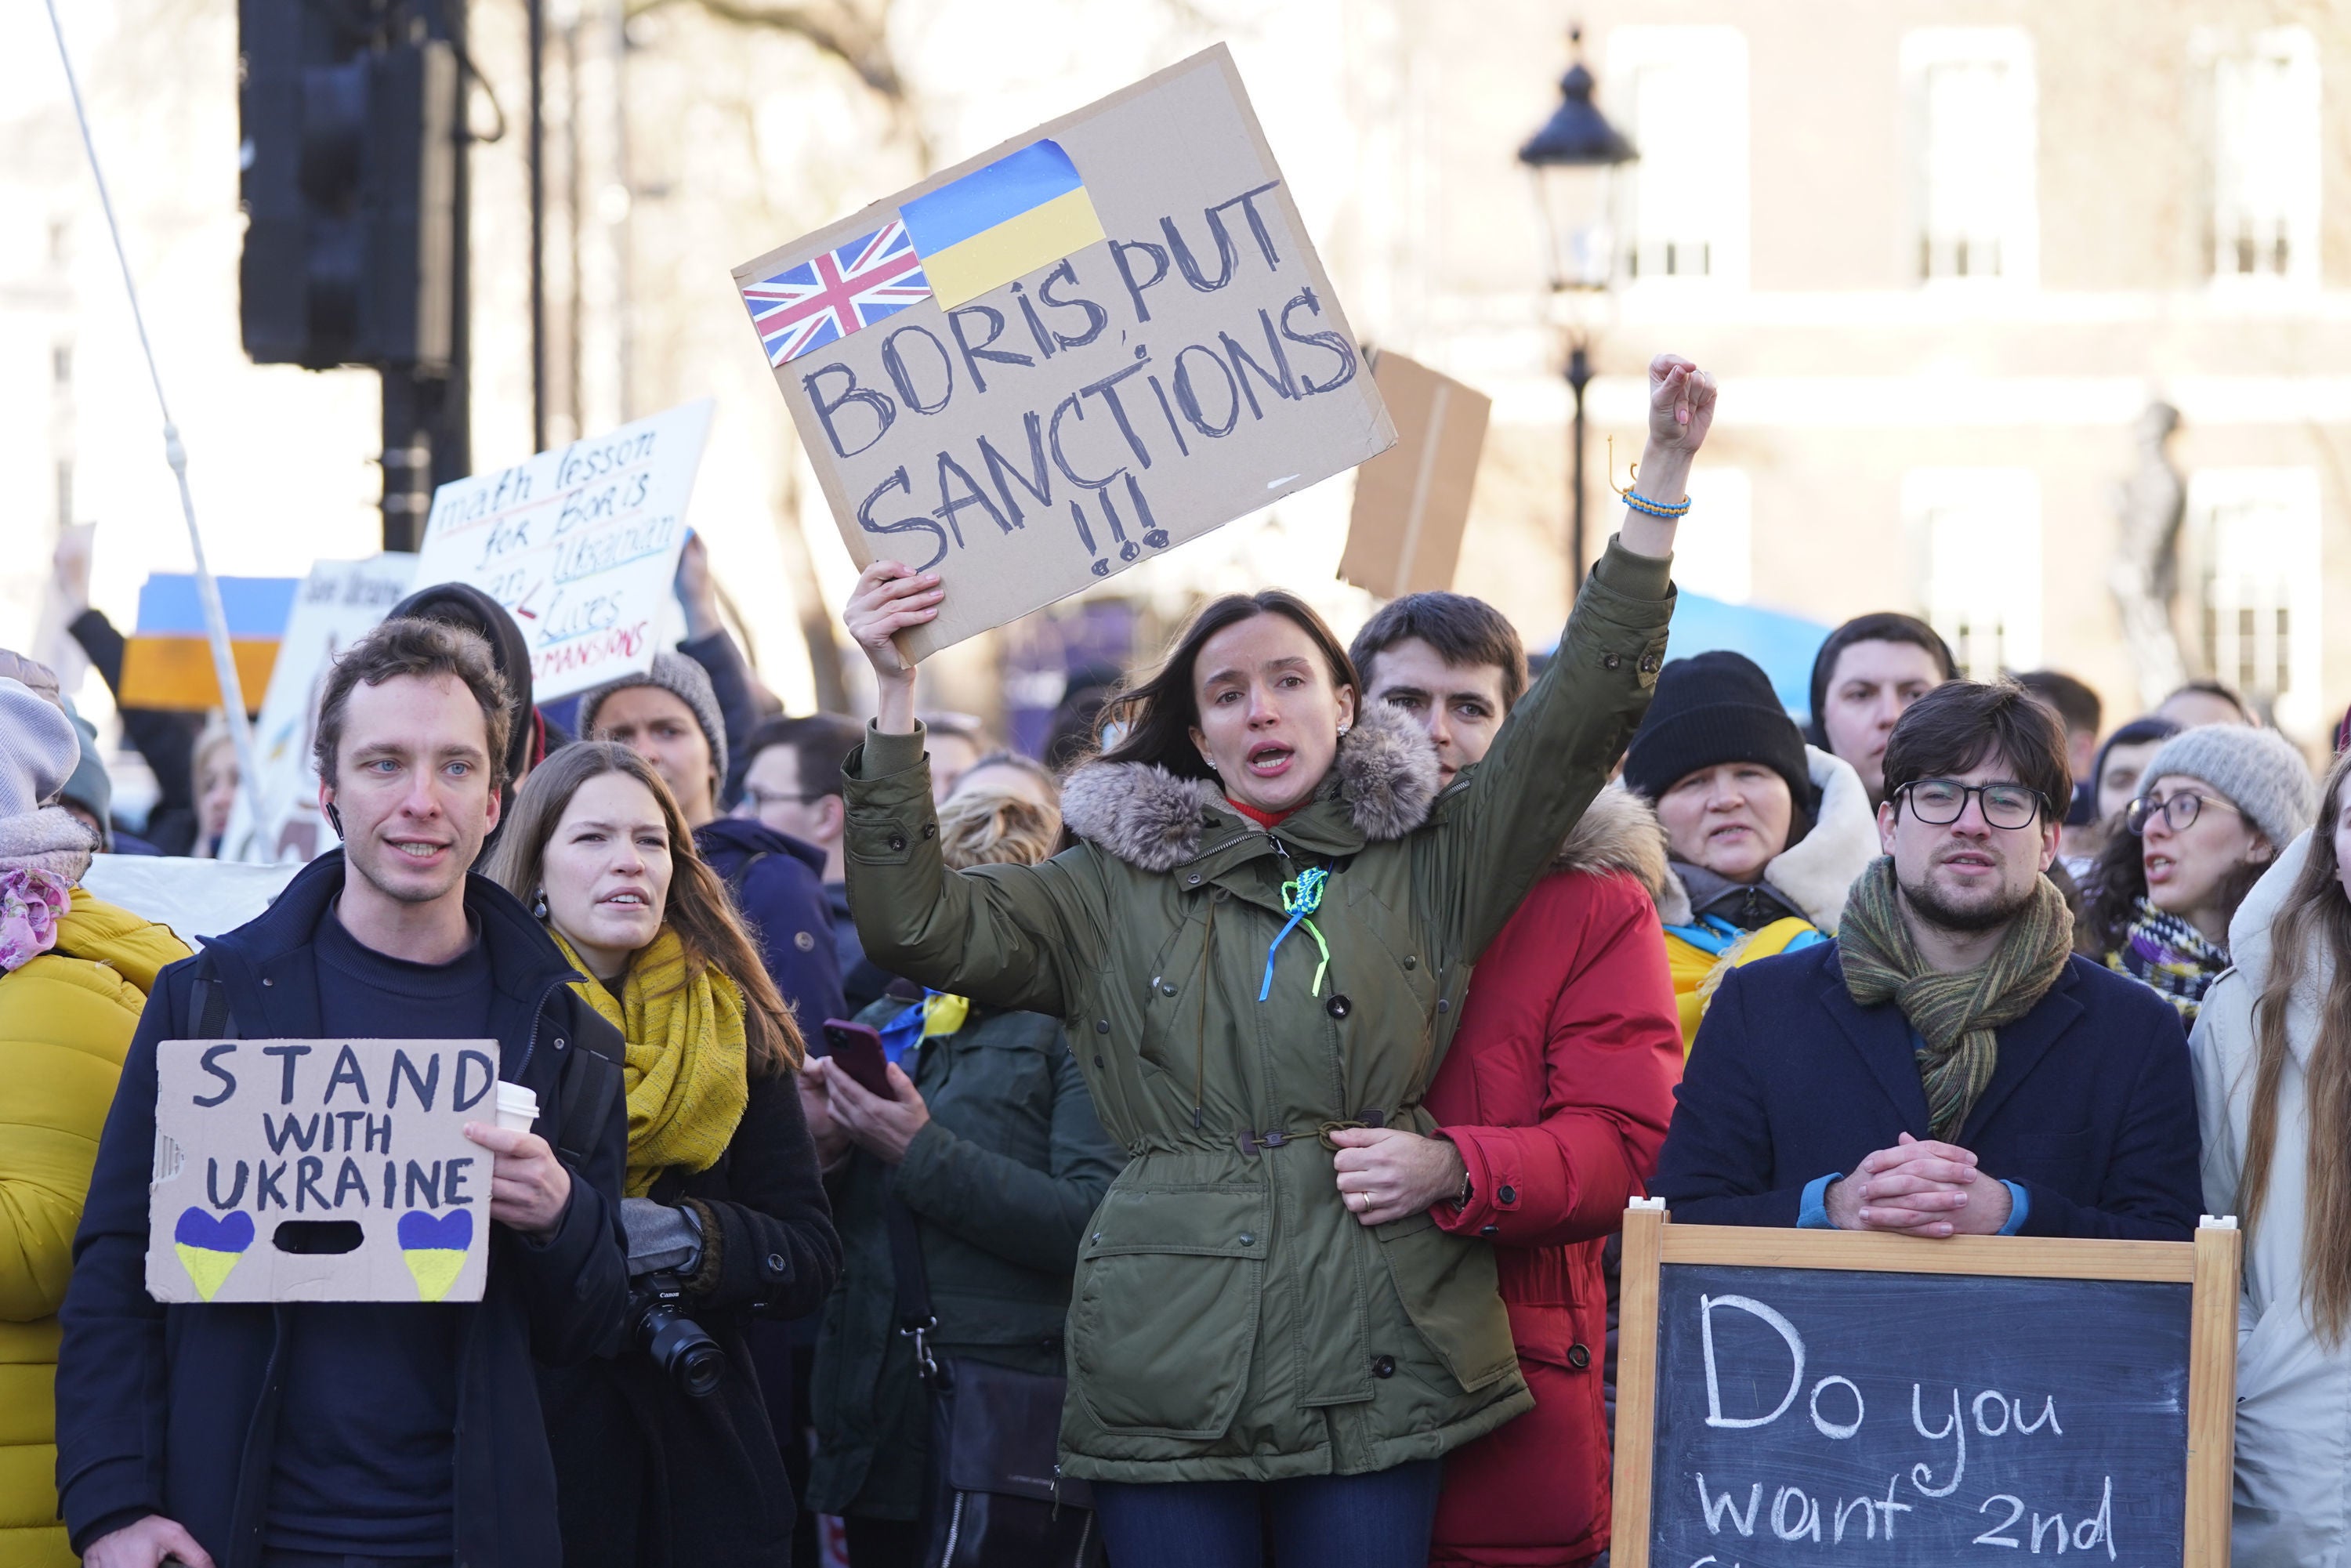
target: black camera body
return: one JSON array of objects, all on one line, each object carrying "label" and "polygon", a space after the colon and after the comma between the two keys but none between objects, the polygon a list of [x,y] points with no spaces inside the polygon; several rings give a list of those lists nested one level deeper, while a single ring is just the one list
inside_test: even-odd
[{"label": "black camera body", "polygon": [[643,1353],[690,1397],[705,1397],[715,1392],[723,1375],[726,1359],[723,1347],[682,1308],[684,1276],[669,1270],[632,1277],[627,1313],[627,1341]]}]

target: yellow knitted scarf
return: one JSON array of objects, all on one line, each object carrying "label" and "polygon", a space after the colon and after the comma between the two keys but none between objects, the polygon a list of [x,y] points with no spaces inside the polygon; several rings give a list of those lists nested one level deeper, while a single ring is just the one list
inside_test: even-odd
[{"label": "yellow knitted scarf", "polygon": [[[622,1033],[625,1042],[623,1076],[629,1121],[624,1196],[643,1197],[664,1171],[676,1166],[694,1173],[710,1169],[726,1150],[747,1105],[747,1056],[742,997],[731,978],[710,967],[690,976],[679,936],[665,924],[653,943],[636,953],[617,998],[595,978],[573,983],[572,988]],[[568,941],[555,934],[568,959],[583,973],[591,973]]]}]

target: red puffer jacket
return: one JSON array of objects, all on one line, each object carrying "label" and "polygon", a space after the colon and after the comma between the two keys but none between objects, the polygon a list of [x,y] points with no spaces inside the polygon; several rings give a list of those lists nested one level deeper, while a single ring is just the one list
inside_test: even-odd
[{"label": "red puffer jacket", "polygon": [[1496,1242],[1501,1291],[1536,1409],[1449,1455],[1431,1552],[1433,1563],[1552,1567],[1585,1563],[1609,1545],[1610,1456],[1601,1386],[1606,1327],[1601,1251],[1630,1197],[1642,1195],[1666,1133],[1682,1060],[1667,955],[1652,894],[1666,876],[1665,844],[1652,812],[1633,796],[1604,790],[1562,849],[1556,872],[1541,880],[1479,960],[1456,1040],[1426,1099],[1441,1132],[1460,1148],[1475,1190],[1463,1210],[1442,1203],[1432,1212],[1444,1229],[1485,1236]]}]

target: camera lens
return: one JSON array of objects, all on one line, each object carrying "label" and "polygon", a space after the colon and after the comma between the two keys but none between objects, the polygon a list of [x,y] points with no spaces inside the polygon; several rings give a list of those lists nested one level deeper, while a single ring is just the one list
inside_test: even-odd
[{"label": "camera lens", "polygon": [[640,1322],[640,1335],[648,1355],[692,1397],[705,1397],[716,1390],[725,1368],[725,1352],[699,1324],[680,1313],[674,1306],[664,1302],[647,1311]]}]

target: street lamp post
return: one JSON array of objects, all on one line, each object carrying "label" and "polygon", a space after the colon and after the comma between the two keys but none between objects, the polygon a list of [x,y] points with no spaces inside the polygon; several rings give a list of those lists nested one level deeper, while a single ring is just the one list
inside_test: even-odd
[{"label": "street lamp post", "polygon": [[[1593,78],[1582,59],[1581,26],[1570,29],[1575,57],[1561,83],[1562,102],[1548,120],[1520,150],[1517,157],[1532,173],[1536,204],[1545,241],[1549,283],[1553,295],[1605,292],[1615,281],[1615,247],[1611,223],[1614,169],[1638,158],[1635,146],[1608,122],[1593,101]],[[1587,335],[1580,323],[1572,328],[1565,375],[1573,398],[1568,580],[1571,599],[1580,591],[1585,556],[1585,392],[1592,378]]]}]

